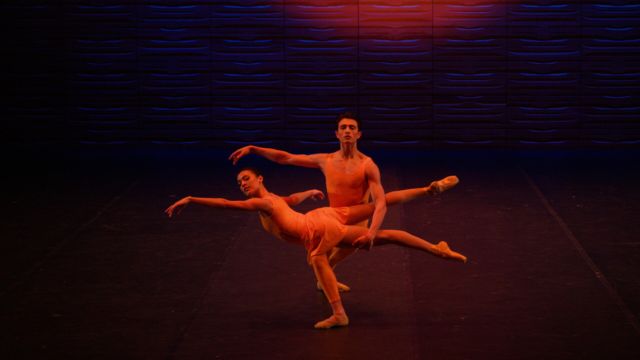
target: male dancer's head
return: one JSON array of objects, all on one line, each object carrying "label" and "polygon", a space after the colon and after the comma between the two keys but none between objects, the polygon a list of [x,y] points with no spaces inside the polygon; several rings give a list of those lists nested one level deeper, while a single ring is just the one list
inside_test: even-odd
[{"label": "male dancer's head", "polygon": [[356,144],[362,134],[360,130],[360,122],[352,113],[348,112],[339,115],[337,121],[337,128],[335,132],[336,138],[342,143],[352,144]]},{"label": "male dancer's head", "polygon": [[354,113],[350,112],[343,112],[345,113],[340,113],[336,118],[336,126],[339,127],[340,123],[343,119],[349,119],[354,120],[357,124],[358,130],[361,130],[362,126],[361,121]]}]

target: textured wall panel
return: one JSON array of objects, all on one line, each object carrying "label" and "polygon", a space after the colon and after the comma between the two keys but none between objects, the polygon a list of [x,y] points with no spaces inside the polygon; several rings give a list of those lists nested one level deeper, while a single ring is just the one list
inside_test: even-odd
[{"label": "textured wall panel", "polygon": [[299,96],[287,98],[288,109],[286,118],[285,135],[294,141],[302,143],[309,142],[325,143],[330,142],[335,142],[335,134],[334,136],[336,114],[350,110],[357,99],[352,96],[337,96],[325,95],[323,96]]},{"label": "textured wall panel", "polygon": [[287,62],[287,74],[286,84],[287,94],[294,96],[312,96],[341,95],[348,96],[357,93],[357,64],[353,62]]},{"label": "textured wall panel", "polygon": [[525,94],[545,96],[560,95],[572,95],[579,94],[581,77],[580,64],[573,62],[547,61],[513,61],[509,63],[509,71],[508,84],[510,96],[516,96]]},{"label": "textured wall panel", "polygon": [[238,61],[232,62],[216,62],[214,65],[213,81],[212,82],[213,93],[219,96],[259,95],[272,96],[283,92],[285,83],[284,78],[284,64],[280,62]]},{"label": "textured wall panel", "polygon": [[433,126],[432,117],[432,98],[429,96],[363,96],[359,99],[360,109],[360,114],[363,119],[363,127],[367,129],[374,128],[384,129],[390,127],[389,124],[393,124],[393,127],[398,127],[407,128],[408,131],[419,128],[430,128]]},{"label": "textured wall panel", "polygon": [[283,28],[279,26],[265,26],[258,29],[251,27],[241,26],[243,27],[216,27],[212,29],[212,50],[211,57],[215,62],[236,61],[283,61],[285,52],[284,47]]},{"label": "textured wall panel", "polygon": [[434,105],[434,112],[436,121],[440,127],[465,127],[502,128],[506,119],[505,102],[504,96],[484,96],[480,95],[468,96],[460,95],[441,98],[439,102]]},{"label": "textured wall panel", "polygon": [[447,60],[460,61],[460,59],[471,58],[477,61],[505,62],[506,52],[506,42],[505,40],[506,28],[497,26],[471,26],[467,27],[441,27],[435,28],[434,39],[434,48],[435,58],[439,61]]},{"label": "textured wall panel", "polygon": [[413,61],[431,61],[433,52],[432,45],[430,40],[432,31],[431,27],[419,27],[405,28],[383,27],[377,28],[371,27],[369,28],[360,28],[359,39],[359,52],[358,57],[360,61],[394,61],[398,62]]},{"label": "textured wall panel", "polygon": [[333,128],[336,114],[354,110],[364,120],[365,139],[375,144],[394,146],[507,146],[636,145],[640,140],[640,6],[637,0],[580,1],[576,0],[524,0],[507,2],[491,0],[226,0],[49,1],[31,0],[2,5],[10,24],[7,80],[13,85],[4,119],[12,141],[44,141],[52,139],[100,143],[153,142],[212,142],[272,144],[281,140],[303,143],[334,142]]},{"label": "textured wall panel", "polygon": [[357,35],[355,27],[346,28],[324,27],[313,27],[309,28],[299,27],[288,27],[286,34],[286,45],[285,50],[287,61],[307,61],[326,60],[330,62],[351,60],[355,58],[357,50]]},{"label": "textured wall panel", "polygon": [[250,26],[258,28],[265,27],[282,26],[285,16],[283,1],[261,0],[219,0],[212,2],[211,8],[212,14],[212,26],[217,27],[232,27],[241,26],[239,27]]},{"label": "textured wall panel", "polygon": [[272,128],[283,129],[284,125],[284,99],[281,97],[252,97],[238,96],[236,97],[215,97],[213,100],[216,126],[222,128],[234,128],[234,127],[251,129],[256,128]]},{"label": "textured wall panel", "polygon": [[398,29],[431,26],[430,20],[433,18],[433,7],[431,2],[416,0],[394,1],[364,0],[358,2],[358,19],[360,28],[394,28]]},{"label": "textured wall panel", "polygon": [[500,62],[496,63],[492,62],[479,62],[473,63],[461,61],[440,62],[435,62],[435,75],[434,93],[438,95],[458,95],[462,94],[470,96],[480,95],[505,95],[506,91],[506,64]]},{"label": "textured wall panel", "polygon": [[458,1],[442,0],[433,0],[434,26],[439,28],[462,27],[468,28],[477,27],[489,27],[504,23],[505,17],[505,3],[488,0],[467,0],[462,2]]},{"label": "textured wall panel", "polygon": [[579,29],[555,24],[557,23],[544,21],[531,25],[526,25],[518,23],[509,28],[509,32],[508,55],[510,61],[568,61],[579,62],[581,54],[581,42],[579,38]]},{"label": "textured wall panel", "polygon": [[410,96],[417,94],[430,95],[432,88],[432,63],[428,62],[406,61],[371,61],[360,63],[359,86],[360,93],[364,95]]}]

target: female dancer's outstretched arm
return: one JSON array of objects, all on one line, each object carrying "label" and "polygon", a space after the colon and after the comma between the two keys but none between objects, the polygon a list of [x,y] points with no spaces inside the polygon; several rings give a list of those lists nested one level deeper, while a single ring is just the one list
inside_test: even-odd
[{"label": "female dancer's outstretched arm", "polygon": [[306,191],[295,193],[285,197],[282,197],[289,206],[294,206],[299,204],[306,200],[306,199],[311,198],[314,200],[320,200],[324,199],[324,193],[321,191],[316,189],[312,189]]},{"label": "female dancer's outstretched arm", "polygon": [[253,198],[245,200],[230,200],[222,198],[208,198],[187,196],[176,202],[167,208],[164,212],[170,217],[179,214],[189,203],[194,203],[216,208],[222,208],[252,211],[263,211],[267,213],[271,213],[272,205],[269,200],[258,198]]}]

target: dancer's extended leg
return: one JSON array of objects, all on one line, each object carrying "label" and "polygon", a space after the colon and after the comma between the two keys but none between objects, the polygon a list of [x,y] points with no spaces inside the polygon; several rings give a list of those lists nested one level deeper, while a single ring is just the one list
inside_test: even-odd
[{"label": "dancer's extended leg", "polygon": [[[436,195],[453,187],[460,181],[456,176],[449,176],[440,180],[431,182],[428,186],[424,187],[407,189],[389,192],[385,194],[385,198],[387,206],[390,206],[411,201],[420,197],[428,195]],[[350,206],[349,214],[347,219],[346,224],[350,225],[358,223],[367,219],[372,216],[374,209],[374,205],[370,203],[364,204]]]},{"label": "dancer's extended leg", "polygon": [[380,230],[374,240],[374,246],[390,243],[422,250],[443,258],[464,262],[466,263],[467,257],[450,249],[446,242],[442,241],[435,245],[419,237],[402,230]]},{"label": "dancer's extended leg", "polygon": [[311,256],[310,261],[317,279],[320,283],[327,299],[331,305],[333,313],[331,317],[319,322],[314,325],[315,328],[326,329],[338,326],[348,326],[349,320],[343,307],[341,301],[334,272],[329,265],[329,264],[326,254]]},{"label": "dancer's extended leg", "polygon": [[[455,186],[460,180],[455,176],[449,176],[440,180],[431,182],[428,186],[424,187],[393,191],[385,194],[385,199],[388,206],[399,204],[416,199],[423,196],[429,195],[434,196]],[[366,230],[366,222],[372,215],[375,208],[371,202],[367,204],[356,205],[350,207],[345,224],[350,225],[361,224],[362,228]],[[338,263],[356,251],[356,249],[348,247],[346,248],[334,248],[329,257],[329,264],[331,268],[335,268]],[[342,292],[350,291],[350,287],[337,281],[338,290]],[[442,242],[437,245],[429,244],[433,246],[448,247],[446,243]],[[318,280],[317,285],[318,290],[323,290],[322,284]]]},{"label": "dancer's extended leg", "polygon": [[456,176],[448,176],[440,180],[432,182],[428,187],[428,191],[430,195],[435,195],[450,189],[455,186],[459,183],[459,178]]},{"label": "dancer's extended leg", "polygon": [[[421,238],[401,230],[379,230],[373,242],[373,246],[378,246],[392,243],[397,245],[404,246],[421,250],[442,258],[465,262],[466,264],[467,257],[450,249],[447,243],[442,241],[435,245]],[[341,243],[352,245],[354,240],[368,230],[353,226],[347,226],[347,232]]]}]

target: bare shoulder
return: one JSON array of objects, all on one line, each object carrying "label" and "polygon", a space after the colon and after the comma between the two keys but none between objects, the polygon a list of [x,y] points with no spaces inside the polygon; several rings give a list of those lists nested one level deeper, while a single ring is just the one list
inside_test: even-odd
[{"label": "bare shoulder", "polygon": [[365,156],[365,158],[363,161],[364,169],[366,174],[369,179],[379,179],[380,177],[380,171],[377,165],[373,160],[371,157]]},{"label": "bare shoulder", "polygon": [[321,168],[325,168],[324,167],[327,162],[329,158],[333,156],[333,153],[315,153],[308,156]]},{"label": "bare shoulder", "polygon": [[258,210],[270,213],[273,208],[273,202],[271,199],[267,198],[252,198],[247,200],[245,200]]},{"label": "bare shoulder", "polygon": [[370,168],[377,168],[377,165],[373,159],[373,158],[370,157],[362,153],[360,153],[362,163],[363,163],[365,167]]}]

